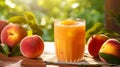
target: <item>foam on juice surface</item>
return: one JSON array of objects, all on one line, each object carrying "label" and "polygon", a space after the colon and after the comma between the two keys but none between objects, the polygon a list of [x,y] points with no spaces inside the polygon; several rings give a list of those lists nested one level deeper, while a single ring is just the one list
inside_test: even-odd
[{"label": "foam on juice surface", "polygon": [[[85,24],[85,23],[81,21],[77,21],[69,19],[61,21],[58,23],[56,24],[58,25],[62,26],[60,25],[65,26],[80,26]],[[81,24],[81,22],[82,22],[82,23]]]},{"label": "foam on juice surface", "polygon": [[65,20],[59,23],[63,25],[69,25],[67,26],[71,25],[74,25],[76,22],[73,20]]}]

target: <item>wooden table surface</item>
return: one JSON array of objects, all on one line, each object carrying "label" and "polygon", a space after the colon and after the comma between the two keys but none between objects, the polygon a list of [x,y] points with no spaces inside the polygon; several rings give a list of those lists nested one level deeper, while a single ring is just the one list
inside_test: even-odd
[{"label": "wooden table surface", "polygon": [[41,58],[37,59],[32,59],[26,58],[22,56],[11,57],[7,57],[0,53],[0,67],[45,67],[46,66],[46,62],[45,64]]},{"label": "wooden table surface", "polygon": [[113,67],[113,64],[111,64],[105,63],[101,61],[97,58],[94,58],[89,55],[87,51],[88,50],[86,50],[84,58],[84,60],[80,62],[70,63],[61,62],[57,62],[56,56],[55,55],[54,42],[45,42],[45,46],[43,54],[38,58],[36,59],[32,59],[26,58],[22,56],[11,57],[7,57],[0,53],[0,67],[59,67],[57,66],[62,67],[76,67],[84,65],[85,66],[94,66],[109,65],[107,66],[112,65]]}]

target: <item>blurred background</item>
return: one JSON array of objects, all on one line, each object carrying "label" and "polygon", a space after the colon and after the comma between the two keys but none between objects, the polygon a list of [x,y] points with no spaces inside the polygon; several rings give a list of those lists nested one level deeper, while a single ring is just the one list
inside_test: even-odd
[{"label": "blurred background", "polygon": [[18,15],[22,15],[24,11],[30,11],[34,13],[36,17],[37,22],[42,26],[42,30],[44,34],[42,36],[45,42],[46,41],[54,41],[54,35],[53,28],[54,30],[53,26],[54,20],[57,19],[74,18],[79,18],[86,19],[86,30],[88,30],[94,23],[98,22],[103,23],[105,22],[104,5],[104,0],[98,0],[100,1],[96,0],[0,0],[0,19],[8,20],[10,17]]}]

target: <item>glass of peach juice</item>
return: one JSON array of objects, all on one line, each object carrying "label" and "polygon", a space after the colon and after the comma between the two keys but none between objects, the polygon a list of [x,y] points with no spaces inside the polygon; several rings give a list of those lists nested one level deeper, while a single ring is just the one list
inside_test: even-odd
[{"label": "glass of peach juice", "polygon": [[54,24],[54,39],[55,43],[56,55],[58,62],[78,62],[82,60],[84,56],[85,46],[85,34],[86,26],[85,22],[86,24],[85,20],[77,19],[79,20],[75,19],[65,19],[67,20],[60,21],[56,21]]}]

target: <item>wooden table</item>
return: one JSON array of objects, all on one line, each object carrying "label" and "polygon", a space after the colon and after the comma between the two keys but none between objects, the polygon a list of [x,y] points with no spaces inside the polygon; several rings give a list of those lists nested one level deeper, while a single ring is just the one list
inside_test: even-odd
[{"label": "wooden table", "polygon": [[[37,59],[32,59],[26,58],[22,56],[11,57],[7,57],[0,53],[0,67],[59,67],[57,66],[62,67],[71,67],[86,66],[95,66],[108,65],[106,66],[112,65],[113,67],[113,64],[110,64],[102,62],[97,58],[94,58],[89,55],[86,49],[85,53],[84,60],[80,62],[70,63],[61,62],[57,62],[56,56],[55,55],[54,42],[45,42],[45,46],[43,54]],[[114,65],[116,66],[115,63]]]},{"label": "wooden table", "polygon": [[11,57],[7,57],[0,53],[0,67],[45,67],[46,66],[46,62],[45,64],[41,58],[37,59],[29,59],[22,56]]}]

